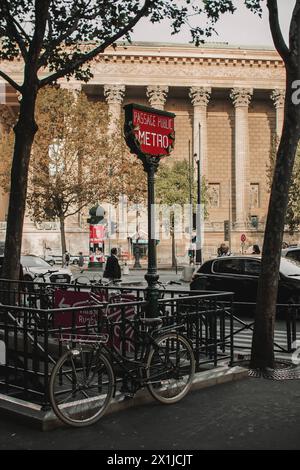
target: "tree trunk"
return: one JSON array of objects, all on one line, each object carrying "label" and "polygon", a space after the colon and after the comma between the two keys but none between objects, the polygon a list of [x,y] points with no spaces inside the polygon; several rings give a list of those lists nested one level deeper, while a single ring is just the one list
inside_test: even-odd
[{"label": "tree trunk", "polygon": [[261,276],[259,280],[254,331],[252,345],[251,368],[263,368],[267,367],[274,368],[274,357],[273,344],[279,272],[282,244],[289,190],[295,156],[300,135],[300,113],[298,107],[292,103],[292,82],[297,79],[295,72],[287,69],[287,81],[285,105],[285,112],[282,136],[277,153],[267,219],[263,247]]},{"label": "tree trunk", "polygon": [[9,203],[6,234],[4,265],[3,266],[3,278],[17,280],[19,279],[20,259],[22,241],[23,227],[26,204],[28,173],[31,151],[32,146],[37,127],[34,117],[35,104],[37,95],[37,88],[32,83],[24,93],[21,102],[18,122],[14,128],[15,136],[15,141],[12,165]]},{"label": "tree trunk", "polygon": [[63,215],[59,217],[60,221],[60,225],[61,241],[62,258],[62,262],[63,264],[64,256],[64,255],[66,251],[66,245],[65,228],[65,219]]}]

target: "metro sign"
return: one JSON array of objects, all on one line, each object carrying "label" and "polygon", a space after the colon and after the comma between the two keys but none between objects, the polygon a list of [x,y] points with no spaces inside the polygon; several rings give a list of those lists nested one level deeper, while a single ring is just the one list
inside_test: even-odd
[{"label": "metro sign", "polygon": [[124,126],[126,142],[132,152],[141,157],[148,155],[156,157],[161,157],[170,155],[174,147],[175,139],[174,122],[175,114],[160,110],[135,104],[129,104],[124,106],[125,112],[125,124]]}]

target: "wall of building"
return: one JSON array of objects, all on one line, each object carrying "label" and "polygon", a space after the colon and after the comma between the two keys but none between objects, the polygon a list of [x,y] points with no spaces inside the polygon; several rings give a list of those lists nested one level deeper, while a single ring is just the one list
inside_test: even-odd
[{"label": "wall of building", "polygon": [[[189,158],[189,142],[192,154],[198,142],[194,132],[200,120],[205,133],[202,137],[203,169],[212,197],[208,218],[205,223],[204,253],[206,257],[216,253],[216,248],[224,239],[224,220],[232,219],[232,247],[235,252],[241,250],[240,235],[245,232],[249,243],[261,243],[269,196],[266,178],[266,173],[273,135],[281,133],[285,79],[284,68],[281,60],[275,50],[234,47],[223,45],[208,45],[198,48],[186,45],[133,44],[125,48],[109,49],[92,63],[94,77],[87,85],[74,81],[61,80],[61,85],[71,89],[80,88],[93,100],[106,100],[115,117],[121,116],[122,106],[130,102],[136,102],[147,106],[151,105],[175,113],[176,145],[171,157],[167,157],[170,162]],[[46,230],[33,224],[27,217],[24,229],[23,250],[42,254],[45,245],[51,245],[55,251],[59,251],[60,235],[56,227]],[[88,251],[88,226],[76,217],[67,222],[67,245],[71,252]],[[9,102],[0,101],[0,125],[6,126],[9,113],[16,113],[18,102],[13,100],[9,90]],[[163,263],[171,260],[170,240],[158,245],[158,260]],[[5,237],[5,215],[7,211],[7,196],[0,198],[0,239]],[[236,224],[239,208],[242,172],[246,174],[242,187],[244,193],[243,220]],[[177,245],[178,254],[184,256],[190,243],[186,239]],[[15,80],[21,76],[20,63],[9,64],[10,71],[15,70]],[[250,225],[250,216],[257,216],[259,223],[258,230]],[[237,116],[243,116],[245,128],[238,127]],[[237,174],[238,162],[243,158],[241,175]],[[128,250],[128,241],[121,241],[119,245]],[[240,98],[236,101],[232,91],[240,93]]]}]

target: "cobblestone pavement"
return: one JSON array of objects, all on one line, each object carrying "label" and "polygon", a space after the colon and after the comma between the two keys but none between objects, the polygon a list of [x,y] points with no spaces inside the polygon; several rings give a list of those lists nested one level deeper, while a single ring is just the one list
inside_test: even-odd
[{"label": "cobblestone pavement", "polygon": [[0,425],[0,450],[9,449],[64,449],[91,450],[95,449],[110,450],[161,450],[246,449],[300,449],[300,380],[275,381],[253,378],[247,378],[240,381],[232,382],[193,392],[176,405],[164,406],[156,403],[138,407],[103,417],[100,421],[91,427],[80,429],[64,428],[43,432],[1,416]]}]

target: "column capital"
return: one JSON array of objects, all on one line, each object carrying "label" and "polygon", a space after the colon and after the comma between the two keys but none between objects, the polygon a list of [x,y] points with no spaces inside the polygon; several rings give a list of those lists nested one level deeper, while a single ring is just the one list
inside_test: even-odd
[{"label": "column capital", "polygon": [[169,86],[154,85],[150,85],[148,86],[147,87],[146,94],[149,100],[151,107],[153,107],[159,109],[163,109],[166,101],[167,94],[169,90]]},{"label": "column capital", "polygon": [[191,99],[193,106],[201,105],[206,107],[210,99],[211,89],[211,87],[197,86],[192,86],[189,92],[189,96]]},{"label": "column capital", "polygon": [[271,93],[271,95],[270,96],[274,104],[275,108],[282,108],[284,107],[285,95],[285,90],[283,89],[274,89]]},{"label": "column capital", "polygon": [[242,106],[249,106],[253,93],[253,89],[251,88],[233,88],[230,93],[230,97],[232,100],[235,107]]},{"label": "column capital", "polygon": [[104,92],[105,98],[108,104],[122,104],[125,92],[125,85],[119,85],[115,84],[109,85],[105,84],[107,85],[104,85]]}]

